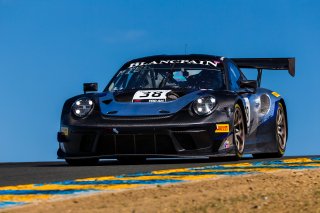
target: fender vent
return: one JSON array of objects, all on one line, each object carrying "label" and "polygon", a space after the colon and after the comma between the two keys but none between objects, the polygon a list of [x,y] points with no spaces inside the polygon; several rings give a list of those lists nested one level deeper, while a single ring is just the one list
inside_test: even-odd
[{"label": "fender vent", "polygon": [[270,97],[266,94],[264,94],[260,96],[261,107],[260,108],[260,113],[265,114],[267,114],[269,112],[270,108],[270,102],[271,104]]}]

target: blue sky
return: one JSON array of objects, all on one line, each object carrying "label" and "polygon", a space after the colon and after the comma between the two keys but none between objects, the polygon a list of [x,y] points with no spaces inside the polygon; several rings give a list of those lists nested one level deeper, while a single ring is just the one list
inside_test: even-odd
[{"label": "blue sky", "polygon": [[57,147],[56,134],[59,128],[60,113],[64,100],[82,92],[82,82],[98,82],[101,91],[120,66],[128,60],[143,56],[157,54],[183,54],[187,43],[187,52],[221,55],[231,57],[296,57],[296,77],[292,78],[285,72],[270,71],[264,73],[262,86],[273,89],[286,98],[289,116],[289,137],[286,155],[320,154],[320,146],[317,138],[319,117],[319,83],[320,75],[318,62],[320,55],[320,2],[313,0],[270,0],[266,1],[246,0],[206,0],[198,1],[190,0],[118,1],[50,0],[0,0],[0,80],[1,96],[0,107],[1,117],[0,162],[23,161],[48,161],[55,160]]}]

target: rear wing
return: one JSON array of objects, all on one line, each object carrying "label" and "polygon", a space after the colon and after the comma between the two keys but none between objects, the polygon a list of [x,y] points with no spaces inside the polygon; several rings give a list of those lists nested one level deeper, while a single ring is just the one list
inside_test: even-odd
[{"label": "rear wing", "polygon": [[235,62],[239,68],[250,68],[257,69],[258,71],[258,76],[257,78],[258,84],[260,87],[261,82],[262,70],[266,69],[267,70],[288,70],[289,74],[293,77],[295,76],[295,58],[232,58],[231,60]]}]

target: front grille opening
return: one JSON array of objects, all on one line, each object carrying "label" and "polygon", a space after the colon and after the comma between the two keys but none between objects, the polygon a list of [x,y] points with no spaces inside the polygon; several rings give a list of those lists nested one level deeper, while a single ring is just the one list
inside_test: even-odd
[{"label": "front grille opening", "polygon": [[135,139],[136,151],[137,154],[154,154],[156,153],[155,146],[154,135],[152,134],[148,135],[135,135]]},{"label": "front grille opening", "polygon": [[197,149],[196,145],[193,139],[192,135],[188,134],[180,133],[174,133],[174,135],[179,143],[182,147],[183,148],[186,150],[193,150]]},{"label": "front grille opening", "polygon": [[116,153],[121,154],[130,154],[135,153],[134,135],[117,135],[116,138]]},{"label": "front grille opening", "polygon": [[104,119],[115,121],[124,121],[128,122],[133,121],[149,121],[156,120],[167,119],[173,116],[171,115],[166,115],[148,116],[117,116],[113,115],[112,117],[112,113],[114,112],[118,113],[115,111],[110,112],[103,116]]},{"label": "front grille opening", "polygon": [[96,151],[97,151],[98,154],[114,154],[116,150],[115,149],[115,145],[114,136],[112,135],[101,135],[98,142]]},{"label": "front grille opening", "polygon": [[165,135],[156,135],[156,146],[157,154],[177,154],[177,152],[170,137],[171,136]]},{"label": "front grille opening", "polygon": [[[127,154],[166,154],[164,155],[173,154],[178,154],[175,148],[171,138],[169,135],[161,134],[149,134],[123,135],[101,134],[99,137],[97,145],[95,150],[97,154],[102,155]],[[92,145],[87,147],[92,149]],[[93,145],[94,140],[92,140]]]},{"label": "front grille opening", "polygon": [[91,152],[92,150],[92,149],[94,142],[95,139],[95,135],[84,135],[81,137],[80,148],[80,152]]}]

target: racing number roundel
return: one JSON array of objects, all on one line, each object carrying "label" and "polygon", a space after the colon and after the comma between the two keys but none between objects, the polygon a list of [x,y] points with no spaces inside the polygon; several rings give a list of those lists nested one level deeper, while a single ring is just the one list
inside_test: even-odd
[{"label": "racing number roundel", "polygon": [[167,93],[168,93],[172,90],[141,90],[139,91],[138,91],[134,94],[132,102],[165,102],[167,97]]}]

